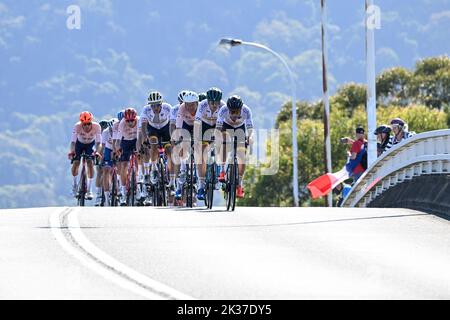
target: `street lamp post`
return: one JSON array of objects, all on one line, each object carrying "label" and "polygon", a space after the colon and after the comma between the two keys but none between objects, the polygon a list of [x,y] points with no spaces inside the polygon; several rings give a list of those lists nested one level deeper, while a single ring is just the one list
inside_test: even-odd
[{"label": "street lamp post", "polygon": [[264,45],[257,43],[252,42],[248,42],[236,39],[221,39],[219,45],[228,45],[232,47],[244,45],[255,47],[265,50],[269,52],[280,60],[286,69],[289,75],[291,83],[292,107],[292,124],[293,164],[293,190],[294,204],[296,207],[299,205],[298,186],[298,156],[297,133],[297,123],[296,100],[296,89],[294,75],[292,71],[285,60],[283,59],[281,55]]}]

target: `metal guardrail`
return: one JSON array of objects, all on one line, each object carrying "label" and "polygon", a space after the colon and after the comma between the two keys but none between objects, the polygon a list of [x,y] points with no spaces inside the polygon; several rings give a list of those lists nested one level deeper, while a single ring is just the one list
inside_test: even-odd
[{"label": "metal guardrail", "polygon": [[381,155],[364,173],[354,186],[343,202],[342,207],[367,207],[372,201],[392,187],[418,176],[424,175],[443,174],[450,174],[450,129],[425,132],[415,135],[408,139],[404,140]]}]

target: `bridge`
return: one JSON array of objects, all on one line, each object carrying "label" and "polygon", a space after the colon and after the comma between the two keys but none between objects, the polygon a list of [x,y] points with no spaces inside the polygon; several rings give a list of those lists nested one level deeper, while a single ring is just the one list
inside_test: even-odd
[{"label": "bridge", "polygon": [[436,214],[450,218],[450,130],[436,130],[415,135],[409,139],[403,141],[380,156],[366,171],[347,196],[342,205],[344,207],[361,207],[408,208]]}]

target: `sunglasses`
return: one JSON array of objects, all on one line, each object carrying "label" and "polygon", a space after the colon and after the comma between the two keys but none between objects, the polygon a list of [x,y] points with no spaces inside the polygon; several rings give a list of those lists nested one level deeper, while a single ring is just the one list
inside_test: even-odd
[{"label": "sunglasses", "polygon": [[208,100],[208,103],[212,105],[220,105],[220,101],[214,101]]},{"label": "sunglasses", "polygon": [[127,123],[132,123],[136,120],[126,120]]},{"label": "sunglasses", "polygon": [[93,124],[91,123],[84,123],[81,125],[85,126],[89,126]]},{"label": "sunglasses", "polygon": [[162,104],[160,103],[158,104],[150,104],[151,108],[158,108],[162,106]]}]

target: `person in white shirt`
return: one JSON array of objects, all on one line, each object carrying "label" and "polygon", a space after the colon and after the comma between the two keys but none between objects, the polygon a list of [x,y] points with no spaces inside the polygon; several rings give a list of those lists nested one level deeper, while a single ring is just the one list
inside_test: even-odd
[{"label": "person in white shirt", "polygon": [[[95,206],[99,206],[101,205],[102,197],[103,175],[103,167],[101,162],[98,162],[98,165],[96,165],[96,179],[95,183],[96,189],[96,193]],[[102,133],[102,141],[103,143],[103,131],[108,127],[109,121],[107,120],[101,120],[99,123]],[[103,147],[102,149],[103,144],[102,143],[100,144],[100,148],[98,151],[102,156],[103,158]]]},{"label": "person in white shirt", "polygon": [[[227,101],[227,105],[222,107],[219,111],[216,125],[216,129],[223,132],[223,141],[227,141],[228,144],[232,146],[231,141],[231,137],[236,136],[238,145],[237,155],[238,161],[239,180],[237,188],[237,197],[242,199],[245,195],[243,184],[243,179],[246,166],[245,161],[247,146],[253,144],[253,123],[251,109],[243,103],[242,99],[238,95],[233,95]],[[225,162],[227,158],[227,153],[233,150],[229,147],[225,148],[221,147],[223,152],[218,152],[219,155],[222,154],[222,160],[219,156],[219,165],[221,169],[218,180],[221,182],[225,182]]]},{"label": "person in white shirt", "polygon": [[[120,121],[117,135],[116,140],[120,142],[120,146],[116,146],[116,152],[121,153],[120,160],[120,166],[119,170],[120,174],[121,190],[121,205],[125,205],[126,201],[126,195],[127,173],[129,163],[131,155],[136,152],[136,148],[138,131],[138,122],[139,118],[135,109],[133,108],[129,108],[124,111],[124,118]],[[136,167],[136,171],[139,169]]]},{"label": "person in white shirt", "polygon": [[118,119],[114,119],[109,120],[107,127],[102,133],[102,142],[101,147],[102,161],[101,165],[102,169],[102,174],[103,178],[102,183],[103,188],[105,197],[105,206],[109,206],[110,196],[111,172],[111,168],[113,164],[114,159],[113,148],[113,128],[115,124],[119,122]]},{"label": "person in white shirt", "polygon": [[[139,126],[140,130],[142,133],[143,139],[148,140],[150,147],[151,166],[150,181],[153,185],[157,183],[158,175],[158,170],[157,165],[159,157],[159,143],[162,142],[162,146],[164,147],[167,158],[170,159],[171,155],[170,143],[171,139],[170,132],[170,119],[172,108],[169,103],[164,103],[162,95],[157,91],[149,93],[148,104],[144,108],[140,117]],[[173,167],[171,161],[168,161],[168,167],[169,175],[173,175]]]},{"label": "person in white shirt", "polygon": [[[177,141],[183,138],[182,150],[191,150],[191,139],[193,139],[194,122],[199,102],[198,94],[192,91],[187,91],[182,99],[185,101],[181,104],[177,113],[176,122],[176,130],[172,134],[171,141]],[[180,164],[175,164],[175,174],[179,173],[179,182],[175,194],[175,198],[180,201],[181,197],[181,186],[184,180],[185,175],[185,166],[189,153],[181,152],[181,159]]]},{"label": "person in white shirt", "polygon": [[208,155],[209,146],[209,142],[215,134],[215,129],[218,116],[218,112],[221,107],[225,106],[225,102],[221,100],[223,95],[221,90],[215,87],[212,87],[206,93],[206,99],[201,102],[200,103],[196,113],[194,125],[194,136],[196,140],[202,142],[202,159],[197,160],[198,188],[197,199],[201,200],[205,200],[205,181],[207,162],[206,156]]},{"label": "person in white shirt", "polygon": [[[89,156],[100,156],[98,152],[101,141],[101,128],[99,124],[93,121],[94,118],[91,112],[85,111],[79,115],[79,121],[75,125],[72,133],[70,150],[68,156],[73,162],[71,170],[73,178],[72,191],[73,195],[77,197],[78,188],[77,184],[78,178],[78,173],[80,164],[81,156],[83,153]],[[94,162],[91,160],[87,160],[87,192],[85,198],[88,200],[93,200],[92,185],[94,174]],[[94,145],[95,147],[95,154],[94,151]]]}]

